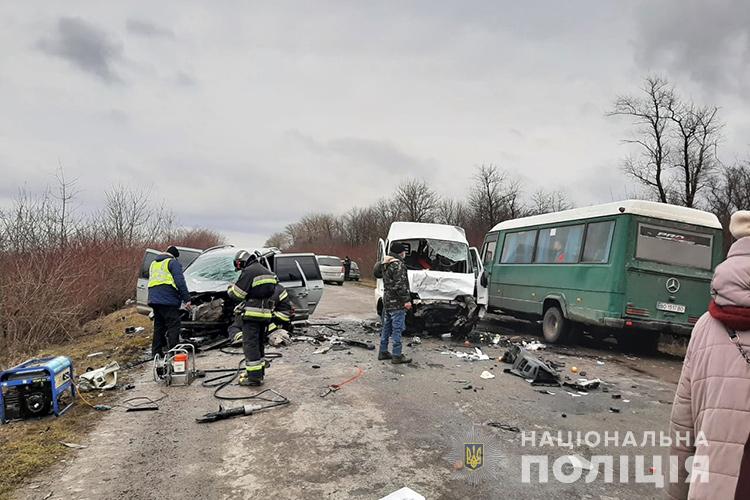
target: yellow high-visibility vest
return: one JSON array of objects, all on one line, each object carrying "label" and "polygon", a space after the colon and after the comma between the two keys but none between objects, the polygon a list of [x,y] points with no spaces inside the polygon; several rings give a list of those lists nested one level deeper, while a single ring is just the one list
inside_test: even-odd
[{"label": "yellow high-visibility vest", "polygon": [[161,285],[169,285],[177,289],[177,287],[173,277],[169,269],[169,262],[173,259],[168,258],[161,261],[153,261],[150,266],[148,288]]}]

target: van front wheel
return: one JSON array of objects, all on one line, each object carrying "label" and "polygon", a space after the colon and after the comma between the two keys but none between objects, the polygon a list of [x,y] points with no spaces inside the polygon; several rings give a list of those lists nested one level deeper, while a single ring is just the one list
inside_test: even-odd
[{"label": "van front wheel", "polygon": [[571,327],[569,321],[564,317],[562,312],[558,306],[551,306],[544,312],[542,327],[544,339],[549,343],[557,344],[565,341]]}]

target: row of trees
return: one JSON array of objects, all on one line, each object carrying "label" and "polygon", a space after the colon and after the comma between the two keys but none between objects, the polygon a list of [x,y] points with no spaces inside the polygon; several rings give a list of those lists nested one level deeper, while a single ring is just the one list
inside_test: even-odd
[{"label": "row of trees", "polygon": [[74,335],[82,322],[120,307],[134,295],[136,278],[145,247],[164,248],[170,243],[204,248],[221,243],[224,239],[213,231],[202,229],[195,230],[176,227],[174,215],[161,204],[154,203],[150,192],[119,185],[106,190],[103,208],[91,213],[84,213],[77,204],[78,191],[74,181],[66,180],[61,169],[57,175],[56,185],[38,195],[21,190],[8,208],[0,211],[0,355],[13,356]]},{"label": "row of trees", "polygon": [[409,179],[397,186],[392,194],[370,206],[353,208],[343,215],[328,213],[315,213],[304,216],[298,221],[287,226],[284,231],[274,234],[267,240],[266,245],[288,250],[300,250],[311,251],[321,254],[348,255],[363,264],[366,270],[374,261],[378,237],[384,237],[393,221],[430,222],[456,225],[464,228],[470,241],[478,245],[487,231],[497,223],[508,219],[566,209],[573,207],[564,192],[540,190],[527,195],[523,191],[521,182],[495,165],[483,165],[476,168],[469,191],[464,199],[442,197],[423,180]]},{"label": "row of trees", "polygon": [[[667,79],[651,75],[644,80],[640,93],[616,97],[608,116],[630,118],[633,133],[624,141],[632,147],[621,168],[635,183],[637,195],[646,199],[710,211],[718,216],[727,232],[725,242],[732,243],[727,229],[730,216],[736,210],[750,207],[750,163],[737,162],[727,165],[721,161],[718,153],[723,137],[724,124],[720,119],[718,107],[696,103],[680,94]],[[393,221],[435,222],[463,226],[471,242],[477,245],[489,228],[502,220],[572,208],[572,204],[564,191],[537,191],[526,195],[518,178],[494,165],[483,165],[476,168],[471,188],[463,199],[440,197],[424,180],[410,179],[397,186],[393,194],[368,207],[355,207],[345,214],[317,213],[309,214],[269,238],[265,245],[282,248],[355,256],[368,263],[374,258],[375,239],[385,234]]]}]

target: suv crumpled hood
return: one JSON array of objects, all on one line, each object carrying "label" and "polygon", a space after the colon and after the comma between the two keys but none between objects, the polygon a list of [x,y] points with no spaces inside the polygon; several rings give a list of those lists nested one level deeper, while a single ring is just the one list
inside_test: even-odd
[{"label": "suv crumpled hood", "polygon": [[455,300],[457,297],[466,295],[473,296],[475,287],[475,277],[473,273],[458,273],[431,271],[428,270],[418,271],[409,270],[408,273],[411,293],[417,293],[422,300]]}]

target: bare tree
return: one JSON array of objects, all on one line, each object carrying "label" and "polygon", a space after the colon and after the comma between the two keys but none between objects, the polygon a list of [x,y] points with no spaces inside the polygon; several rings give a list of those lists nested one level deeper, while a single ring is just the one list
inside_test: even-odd
[{"label": "bare tree", "polygon": [[536,215],[572,209],[574,205],[568,198],[567,194],[563,191],[559,190],[551,191],[547,191],[540,189],[532,194],[530,204],[527,209],[526,215]]},{"label": "bare tree", "polygon": [[399,209],[401,217],[407,221],[412,222],[432,222],[440,200],[438,195],[427,185],[425,181],[416,179],[409,179],[399,185],[396,190],[394,200]]},{"label": "bare tree", "polygon": [[670,150],[668,132],[670,109],[675,105],[676,97],[674,89],[665,79],[655,76],[650,76],[645,79],[642,96],[620,96],[616,98],[613,108],[607,116],[629,116],[636,127],[636,137],[623,142],[640,146],[640,155],[626,159],[624,169],[627,174],[652,190],[660,202],[668,203],[669,187],[668,174]]},{"label": "bare tree", "polygon": [[167,210],[163,204],[157,207],[153,206],[150,199],[150,191],[130,188],[123,185],[117,185],[105,192],[105,208],[99,216],[99,230],[106,239],[113,240],[123,245],[130,245],[156,239],[161,236],[169,234],[172,230],[173,216],[171,212]]},{"label": "bare tree", "polygon": [[444,198],[438,205],[436,212],[436,222],[444,224],[448,224],[458,226],[465,226],[468,221],[468,209],[464,203],[460,201],[448,198]]},{"label": "bare tree", "polygon": [[266,241],[264,245],[265,247],[269,248],[273,247],[278,248],[281,250],[285,250],[291,246],[291,238],[287,233],[283,232],[278,232],[271,235]]},{"label": "bare tree", "polygon": [[469,206],[474,220],[485,230],[504,220],[517,217],[521,213],[520,196],[520,182],[509,178],[493,164],[479,166],[474,176],[474,183],[469,194]]},{"label": "bare tree", "polygon": [[717,175],[713,177],[707,189],[707,208],[718,217],[724,229],[724,246],[727,251],[733,240],[729,228],[730,217],[735,211],[748,209],[750,205],[750,164],[746,162],[730,166],[721,167]]},{"label": "bare tree", "polygon": [[56,223],[58,227],[58,242],[61,247],[67,246],[68,239],[73,228],[71,227],[72,213],[72,201],[78,193],[76,187],[77,179],[70,180],[66,178],[62,165],[60,162],[55,176],[57,183],[57,193],[53,195],[58,201],[60,207],[56,212],[57,218]]},{"label": "bare tree", "polygon": [[718,121],[717,116],[718,108],[697,107],[692,103],[679,103],[675,101],[669,108],[671,121],[674,125],[674,139],[676,144],[674,159],[674,166],[677,171],[677,178],[682,188],[679,193],[675,193],[674,198],[682,205],[689,207],[695,207],[697,194],[708,185],[718,163],[716,152],[720,139],[720,133],[722,126]]},{"label": "bare tree", "polygon": [[672,86],[663,78],[651,76],[646,78],[642,90],[644,95],[618,97],[609,116],[621,115],[631,117],[636,128],[634,138],[624,141],[641,147],[638,156],[627,158],[624,165],[625,172],[647,188],[656,199],[665,203],[674,203],[689,207],[699,206],[699,195],[709,184],[718,164],[716,151],[721,138],[722,125],[718,118],[718,107],[700,107],[691,102],[682,100]]}]

